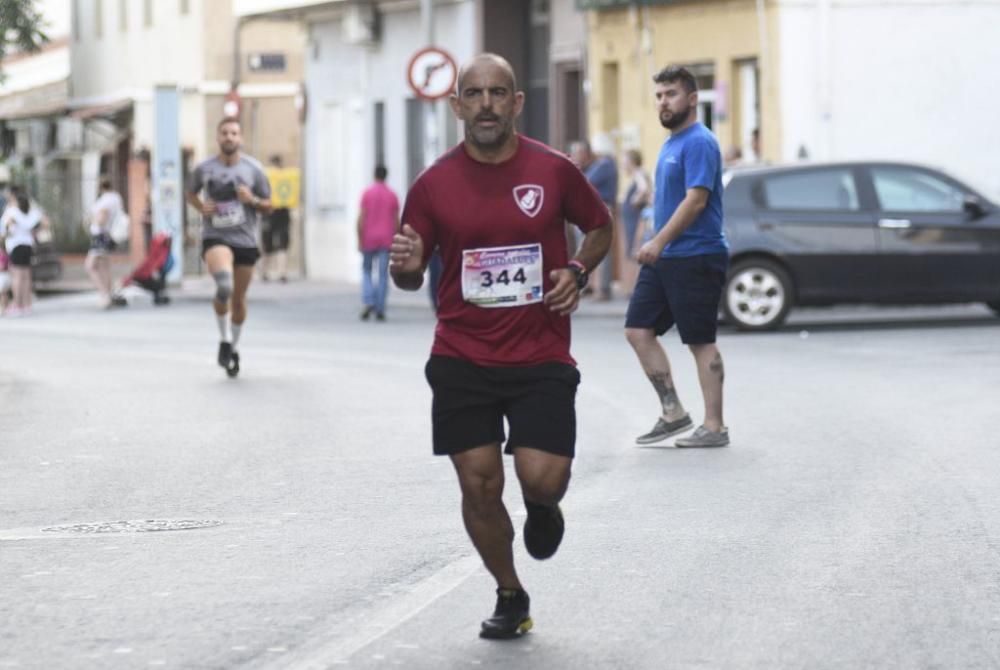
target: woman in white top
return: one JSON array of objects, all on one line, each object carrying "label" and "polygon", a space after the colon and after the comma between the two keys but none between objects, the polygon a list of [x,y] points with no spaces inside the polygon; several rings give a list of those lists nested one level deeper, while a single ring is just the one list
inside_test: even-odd
[{"label": "woman in white top", "polygon": [[43,225],[43,215],[38,207],[32,208],[29,196],[21,189],[15,187],[12,191],[15,202],[8,206],[0,218],[0,226],[9,260],[13,297],[13,303],[4,313],[9,316],[20,316],[28,313],[31,307],[32,297],[31,264],[36,229]]},{"label": "woman in white top", "polygon": [[113,294],[111,268],[109,255],[115,246],[110,233],[112,223],[123,211],[122,197],[112,189],[111,180],[102,177],[99,187],[99,195],[91,209],[90,215],[84,222],[91,237],[91,243],[85,263],[85,267],[100,294],[102,308],[108,308],[126,304],[123,300],[115,301]]}]

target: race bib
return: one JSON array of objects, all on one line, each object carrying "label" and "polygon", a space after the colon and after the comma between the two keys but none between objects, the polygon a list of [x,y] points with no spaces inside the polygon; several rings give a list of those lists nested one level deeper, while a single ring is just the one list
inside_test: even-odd
[{"label": "race bib", "polygon": [[216,228],[225,228],[237,226],[243,224],[245,220],[244,209],[243,205],[238,201],[234,201],[216,202],[216,211],[212,217],[212,225]]},{"label": "race bib", "polygon": [[465,301],[484,308],[516,307],[541,302],[543,295],[543,266],[541,244],[536,244],[463,250],[462,293]]}]

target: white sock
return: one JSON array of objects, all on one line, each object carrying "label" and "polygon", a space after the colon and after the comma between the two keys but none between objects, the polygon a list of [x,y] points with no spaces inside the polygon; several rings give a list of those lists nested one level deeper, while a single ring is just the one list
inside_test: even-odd
[{"label": "white sock", "polygon": [[237,344],[241,333],[242,328],[242,324],[236,324],[231,324],[232,338],[232,345],[233,351],[236,351]]},{"label": "white sock", "polygon": [[224,342],[232,342],[230,315],[228,313],[221,316],[217,315],[217,321],[221,339]]}]

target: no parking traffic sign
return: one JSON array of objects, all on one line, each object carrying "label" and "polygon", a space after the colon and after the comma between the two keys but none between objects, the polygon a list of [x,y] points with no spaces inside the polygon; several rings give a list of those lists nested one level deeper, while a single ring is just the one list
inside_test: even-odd
[{"label": "no parking traffic sign", "polygon": [[407,76],[410,87],[418,97],[427,100],[436,100],[448,96],[453,92],[457,79],[458,69],[455,61],[449,53],[436,47],[428,47],[418,51],[411,59],[407,71]]}]

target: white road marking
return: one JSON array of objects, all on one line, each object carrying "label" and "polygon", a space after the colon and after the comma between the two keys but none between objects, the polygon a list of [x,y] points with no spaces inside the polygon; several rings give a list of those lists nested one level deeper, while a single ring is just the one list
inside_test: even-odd
[{"label": "white road marking", "polygon": [[449,593],[482,568],[481,559],[475,554],[455,561],[411,587],[406,593],[369,616],[355,628],[350,629],[345,635],[324,641],[316,640],[311,648],[302,650],[289,656],[285,664],[267,667],[299,670],[346,664],[351,656],[394,630]]}]

